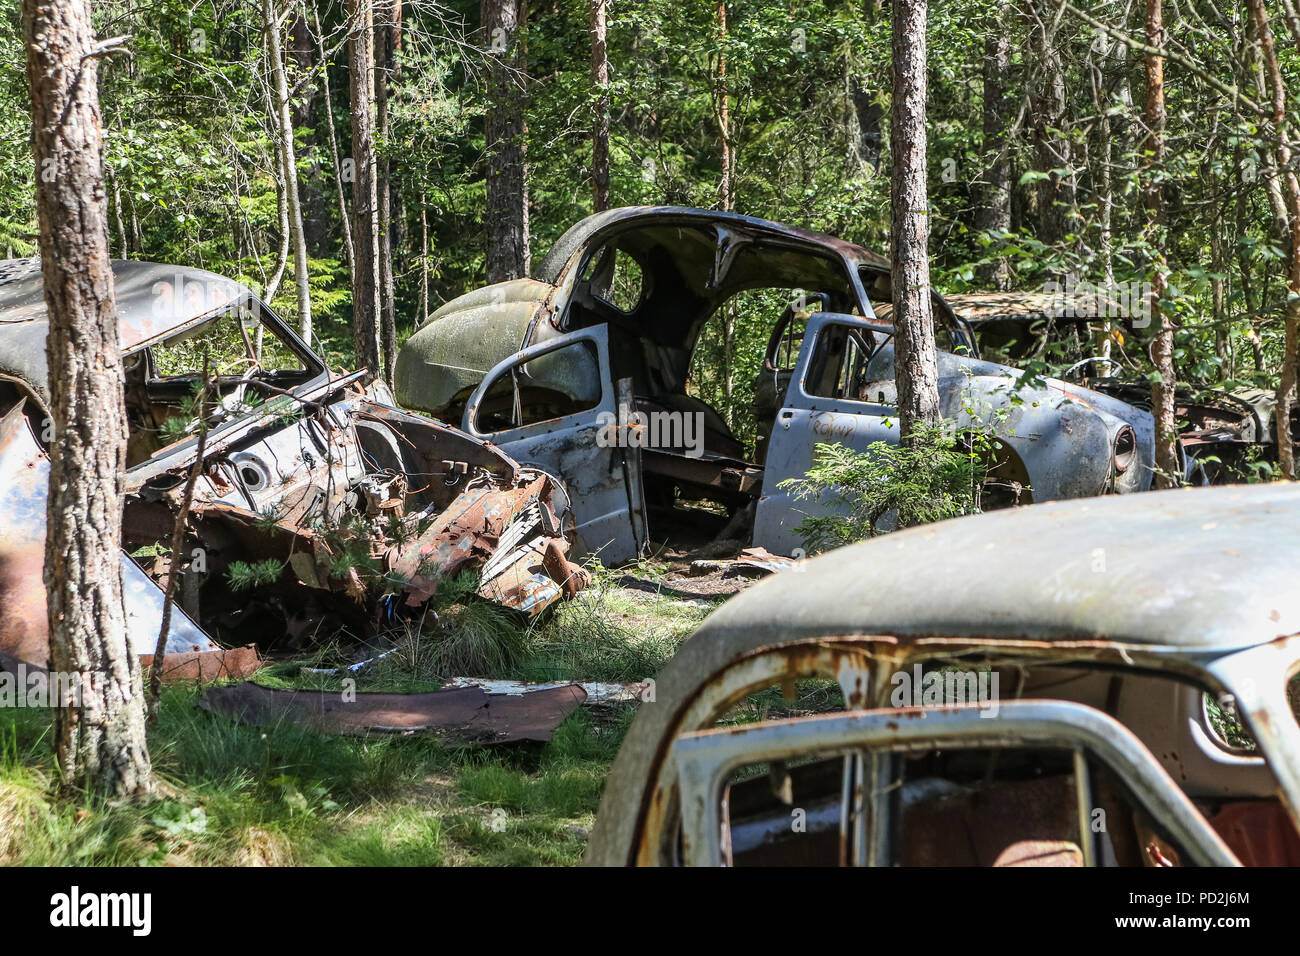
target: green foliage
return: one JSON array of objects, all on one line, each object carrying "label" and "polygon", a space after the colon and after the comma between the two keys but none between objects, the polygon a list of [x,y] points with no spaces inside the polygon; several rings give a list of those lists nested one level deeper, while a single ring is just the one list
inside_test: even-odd
[{"label": "green foliage", "polygon": [[807,515],[796,530],[813,554],[881,534],[883,522],[891,515],[897,526],[915,525],[980,512],[980,488],[986,473],[985,439],[976,447],[939,426],[919,425],[913,433],[913,440],[899,445],[876,441],[861,453],[839,443],[817,445],[815,463],[805,477],[784,480],[779,486],[793,491],[796,501],[819,501],[834,513],[818,516]]},{"label": "green foliage", "polygon": [[227,569],[227,579],[232,590],[239,592],[273,584],[278,580],[285,566],[284,562],[273,558],[255,562],[231,561]]}]

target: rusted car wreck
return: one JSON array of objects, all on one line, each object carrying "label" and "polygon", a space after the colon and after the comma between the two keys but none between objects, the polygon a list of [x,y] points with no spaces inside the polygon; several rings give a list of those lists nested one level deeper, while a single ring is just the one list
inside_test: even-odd
[{"label": "rusted car wreck", "polygon": [[[673,207],[615,209],[586,218],[563,235],[532,276],[483,288],[445,304],[402,348],[393,385],[399,402],[454,424],[566,483],[581,547],[612,563],[631,559],[651,539],[665,541],[682,529],[736,539],[788,556],[802,543],[795,530],[810,506],[796,502],[781,481],[807,474],[819,442],[838,441],[860,450],[877,441],[897,443],[892,326],[877,317],[877,308],[890,300],[890,269],[886,259],[835,237],[735,214]],[[1116,399],[1061,381],[1030,384],[1012,367],[982,361],[971,327],[935,294],[942,416],[954,429],[991,428],[1003,443],[988,482],[1016,503],[1146,490],[1150,485],[1155,454],[1152,416]],[[702,329],[741,295],[758,290],[785,293],[770,318],[771,336],[761,363],[732,371],[755,382],[753,455],[716,410],[695,395],[687,379]]]},{"label": "rusted car wreck", "polygon": [[[1129,326],[1143,328],[1150,319],[1093,291],[1074,292],[1067,290],[1037,292],[978,292],[948,296],[948,303],[959,316],[970,323],[984,355],[997,355],[1012,365],[1033,362],[1069,363],[1059,377],[1149,411],[1152,403],[1150,385],[1123,354],[1124,335]],[[1175,419],[1179,428],[1178,446],[1184,483],[1200,485],[1238,481],[1255,471],[1258,463],[1273,463],[1277,457],[1276,393],[1259,387],[1202,388],[1180,383],[1175,391]],[[1300,408],[1293,408],[1288,426],[1293,442],[1300,441]],[[1099,356],[1094,344],[1108,333],[1112,338],[1112,357]]]},{"label": "rusted car wreck", "polygon": [[[406,619],[418,624],[441,578],[477,566],[480,596],[533,614],[583,586],[586,573],[568,561],[567,507],[547,476],[521,466],[498,448],[445,425],[396,409],[385,386],[363,370],[340,376],[246,287],[202,270],[115,260],[116,305],[120,321],[129,427],[122,556],[133,645],[150,656],[159,633],[163,592],[157,583],[180,570],[179,607],[169,629],[168,673],[243,675],[258,664],[251,646],[294,647],[344,631],[362,640]],[[39,264],[25,260],[0,263],[0,653],[42,665],[49,656],[42,573],[50,434],[44,344],[48,329]],[[206,432],[183,556],[167,553],[186,481],[198,452],[201,414]],[[207,369],[207,399],[195,401]]]},{"label": "rusted car wreck", "polygon": [[[597,865],[821,865],[1166,866],[1300,863],[1300,594],[1293,582],[1300,551],[1300,488],[1288,484],[1179,490],[1095,501],[1056,502],[910,529],[830,553],[764,580],[711,615],[656,678],[656,703],[640,709],[613,767],[586,858]],[[778,689],[790,700],[803,680],[837,691],[820,714],[743,724],[735,707],[755,693]]]}]

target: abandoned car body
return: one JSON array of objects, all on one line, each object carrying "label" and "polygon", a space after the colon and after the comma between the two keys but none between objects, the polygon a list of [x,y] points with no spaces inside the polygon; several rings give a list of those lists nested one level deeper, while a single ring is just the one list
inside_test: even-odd
[{"label": "abandoned car body", "polygon": [[[532,614],[583,585],[586,573],[567,561],[566,510],[547,477],[520,466],[498,449],[445,425],[396,409],[382,381],[369,384],[364,370],[339,377],[286,324],[244,286],[202,270],[115,260],[116,306],[120,321],[129,430],[123,524],[124,548],[141,557],[143,571],[123,552],[134,647],[151,655],[160,630],[162,590],[155,582],[173,571],[168,545],[200,444],[200,415],[207,424],[188,523],[178,608],[171,625],[167,669],[190,673],[245,673],[258,663],[249,643],[293,645],[345,628],[357,638],[371,637],[387,623],[419,615],[441,578],[480,563],[479,594]],[[48,327],[39,264],[21,259],[0,266],[0,651],[39,664],[47,660],[48,638],[42,574],[49,442],[45,348]]]},{"label": "abandoned car body", "polygon": [[[1300,547],[1300,487],[1256,485],[1192,489],[1009,510],[901,531],[830,553],[760,582],[710,616],[656,678],[656,704],[641,708],[622,745],[601,804],[586,861],[603,865],[808,863],[1034,865],[1171,865],[1300,863],[1300,729],[1294,708],[1300,659],[1300,595],[1293,583]],[[815,678],[839,689],[845,712],[736,725],[735,708],[753,693]],[[1253,741],[1227,733],[1214,717],[1216,703],[1233,707]]]},{"label": "abandoned car body", "polygon": [[[1045,292],[981,292],[948,296],[949,306],[972,326],[983,355],[998,354],[1011,363],[1038,361],[1069,363],[1061,377],[1123,401],[1136,408],[1151,409],[1151,385],[1120,359],[1098,355],[1093,343],[1110,334],[1112,355],[1121,355],[1128,327],[1144,328],[1150,316],[1141,316],[1093,293]],[[1179,426],[1179,448],[1185,484],[1210,484],[1240,480],[1256,462],[1276,462],[1276,393],[1257,387],[1197,388],[1180,383],[1175,392],[1175,419]],[[1290,429],[1293,441],[1300,441],[1300,410],[1292,410]]]},{"label": "abandoned car body", "polygon": [[[591,216],[566,231],[533,276],[478,289],[445,305],[402,347],[393,384],[399,402],[449,422],[567,483],[581,547],[612,563],[631,559],[651,537],[663,541],[678,527],[699,528],[714,515],[680,506],[700,499],[725,507],[709,533],[751,542],[776,554],[794,553],[802,511],[780,482],[807,474],[818,443],[838,441],[861,451],[876,441],[897,443],[892,327],[876,318],[876,307],[890,299],[888,261],[841,239],[735,214],[673,207],[617,209]],[[1004,444],[989,478],[1021,503],[1147,489],[1155,457],[1152,416],[1115,399],[1059,381],[1025,385],[1013,368],[980,361],[972,330],[935,294],[942,416],[954,429],[991,428]],[[740,297],[761,291],[780,295],[769,319],[772,331],[762,366],[740,371],[754,382],[752,456],[717,411],[691,392],[692,358],[705,323],[722,315]],[[647,439],[646,428],[666,418],[673,424]]]}]

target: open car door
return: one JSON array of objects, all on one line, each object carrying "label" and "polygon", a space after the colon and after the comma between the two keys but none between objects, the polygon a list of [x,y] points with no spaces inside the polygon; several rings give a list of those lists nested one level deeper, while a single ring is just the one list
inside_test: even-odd
[{"label": "open car door", "polygon": [[607,329],[602,325],[572,332],[526,348],[493,367],[468,400],[462,424],[464,432],[494,443],[521,464],[546,471],[568,494],[580,551],[598,555],[606,565],[636,559],[645,543],[645,514],[637,450],[619,441],[618,407],[609,364]]},{"label": "open car door", "polygon": [[777,554],[795,554],[803,542],[795,531],[807,513],[831,513],[833,502],[796,501],[792,491],[778,487],[786,479],[804,477],[812,467],[817,443],[840,443],[860,452],[878,441],[898,443],[897,412],[892,367],[892,341],[886,342],[888,326],[849,315],[819,312],[810,316],[801,344],[798,360],[775,418],[768,441],[762,492],[755,516],[754,544]]}]

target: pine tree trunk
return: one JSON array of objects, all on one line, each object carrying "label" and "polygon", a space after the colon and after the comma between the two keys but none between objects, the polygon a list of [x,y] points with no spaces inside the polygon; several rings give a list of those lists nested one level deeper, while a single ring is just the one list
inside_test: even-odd
[{"label": "pine tree trunk", "polygon": [[488,283],[526,276],[530,268],[528,195],[526,157],[526,129],[523,94],[526,64],[520,32],[524,17],[523,0],[481,0],[481,18],[489,49],[493,52],[488,73],[488,106],[485,117],[485,134],[487,154],[487,193],[485,214],[487,241],[486,269]]},{"label": "pine tree trunk", "polygon": [[272,95],[275,108],[272,117],[294,260],[295,282],[300,334],[305,341],[311,341],[312,323],[306,241],[303,226],[302,208],[298,187],[297,167],[290,99],[280,36],[280,20],[275,0],[263,0],[262,11],[267,60],[272,80]]},{"label": "pine tree trunk", "polygon": [[381,337],[383,349],[384,378],[391,386],[396,360],[396,329],[393,267],[392,182],[387,140],[389,136],[389,97],[396,65],[396,54],[400,44],[401,18],[401,0],[377,0],[375,25],[376,63],[377,140],[385,146],[378,159],[377,170],[377,193],[378,197]]},{"label": "pine tree trunk", "polygon": [[1285,477],[1295,476],[1294,452],[1290,434],[1290,413],[1296,397],[1297,373],[1297,339],[1300,328],[1300,185],[1292,161],[1292,153],[1286,121],[1285,87],[1278,61],[1267,12],[1261,0],[1249,0],[1271,93],[1273,131],[1276,138],[1276,165],[1283,173],[1281,177],[1289,228],[1288,297],[1284,313],[1285,344],[1279,383],[1276,393],[1275,421],[1279,469]]},{"label": "pine tree trunk", "polygon": [[[1112,226],[1114,205],[1111,169],[1114,149],[1112,129],[1109,114],[1109,104],[1103,97],[1105,78],[1102,66],[1090,59],[1089,72],[1092,100],[1097,126],[1096,140],[1098,157],[1095,181],[1095,197],[1098,219],[1098,252],[1102,261],[1102,283],[1108,297],[1115,286]],[[1112,350],[1112,323],[1110,317],[1098,317],[1094,344],[1097,356],[1110,359]],[[1110,57],[1114,41],[1106,36],[1098,36],[1093,49],[1104,61]]]},{"label": "pine tree trunk", "polygon": [[901,441],[910,441],[916,424],[936,422],[940,415],[928,254],[928,200],[926,176],[927,135],[926,130],[926,32],[927,12],[925,0],[894,0],[892,7],[893,94],[891,122],[891,149],[892,159],[891,208],[892,295],[895,350],[895,373]]},{"label": "pine tree trunk", "polygon": [[31,101],[41,260],[49,322],[47,356],[53,430],[44,580],[47,589],[51,672],[81,675],[81,699],[55,709],[54,742],[64,785],[118,797],[148,792],[152,787],[139,662],[127,640],[121,565],[121,521],[127,433],[119,330],[113,300],[96,71],[97,50],[87,0],[23,0],[23,23]]},{"label": "pine tree trunk", "polygon": [[377,378],[383,375],[379,322],[380,310],[379,232],[375,146],[373,136],[373,21],[371,0],[349,0],[349,12],[353,30],[350,40],[349,80],[352,115],[353,189],[353,236],[356,267],[353,276],[353,329],[356,365],[366,367]]},{"label": "pine tree trunk", "polygon": [[[1011,174],[1010,145],[1008,141],[1009,110],[1004,98],[1004,86],[1009,72],[1011,41],[1006,2],[1002,1],[995,8],[985,41],[982,69],[983,75],[983,149],[986,165],[981,182],[979,202],[974,216],[974,228],[978,233],[1009,231],[1011,223]],[[980,281],[1002,291],[1010,289],[1010,268],[1006,258],[1000,258],[978,269]]]},{"label": "pine tree trunk", "polygon": [[[1161,300],[1166,290],[1165,232],[1163,190],[1159,182],[1166,156],[1166,114],[1164,97],[1163,56],[1148,52],[1144,57],[1147,86],[1144,120],[1150,138],[1143,153],[1146,158],[1144,197],[1147,219],[1147,241],[1151,251],[1150,320],[1156,332],[1151,351],[1154,368],[1160,379],[1152,382],[1152,410],[1156,420],[1156,466],[1155,483],[1157,487],[1175,487],[1182,483],[1178,457],[1175,407],[1176,371],[1173,358],[1174,325],[1162,308]],[[1165,40],[1161,0],[1147,0],[1145,26],[1147,45],[1162,50]]]},{"label": "pine tree trunk", "polygon": [[609,208],[610,198],[609,142],[610,138],[610,103],[609,88],[610,76],[606,40],[606,14],[607,0],[590,0],[591,80],[595,98],[592,136],[593,150],[592,172],[593,184],[593,211],[598,212]]},{"label": "pine tree trunk", "polygon": [[[720,201],[723,211],[733,211],[735,199],[735,166],[730,121],[728,78],[726,69],[727,17],[725,0],[717,4],[718,39],[719,43],[716,68],[715,109],[719,131],[721,162],[719,189]],[[724,418],[729,428],[733,423],[735,312],[730,302],[726,304],[722,314],[723,330],[723,372]]]}]

